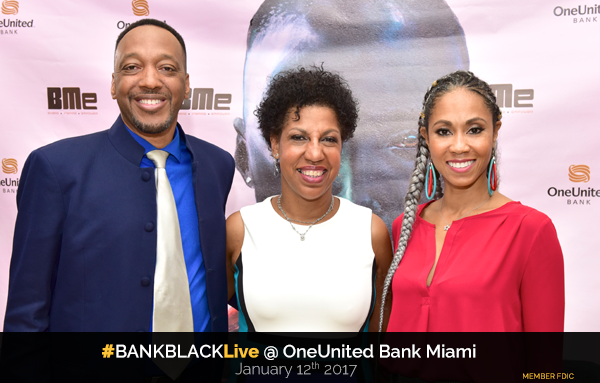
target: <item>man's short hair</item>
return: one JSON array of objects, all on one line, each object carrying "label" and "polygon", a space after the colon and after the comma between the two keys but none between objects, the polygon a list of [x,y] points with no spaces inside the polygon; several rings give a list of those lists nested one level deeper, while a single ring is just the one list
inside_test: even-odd
[{"label": "man's short hair", "polygon": [[151,25],[159,27],[164,29],[168,31],[176,37],[180,44],[183,50],[184,56],[184,60],[185,68],[187,68],[187,54],[186,50],[185,43],[181,35],[173,28],[164,22],[154,19],[149,18],[145,18],[137,21],[131,24],[125,29],[120,33],[116,41],[115,48],[115,53],[120,42],[126,34],[135,28],[146,25]]}]

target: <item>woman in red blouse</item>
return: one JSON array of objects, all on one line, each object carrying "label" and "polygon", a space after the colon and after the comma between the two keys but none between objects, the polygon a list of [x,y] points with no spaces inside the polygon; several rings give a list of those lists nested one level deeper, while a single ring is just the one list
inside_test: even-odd
[{"label": "woman in red blouse", "polygon": [[[393,223],[393,236],[396,253],[384,284],[383,303],[391,285],[393,299],[388,331],[564,331],[564,267],[562,253],[552,221],[544,214],[510,199],[497,191],[496,142],[501,125],[501,113],[493,93],[488,84],[466,71],[457,71],[435,81],[425,95],[420,119],[417,158],[405,204],[405,212]],[[431,202],[418,206],[423,190]]]}]

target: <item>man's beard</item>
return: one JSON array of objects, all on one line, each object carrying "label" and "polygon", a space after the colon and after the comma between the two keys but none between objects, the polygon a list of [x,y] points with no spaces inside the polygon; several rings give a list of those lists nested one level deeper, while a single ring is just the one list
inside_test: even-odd
[{"label": "man's beard", "polygon": [[132,113],[131,115],[131,119],[134,125],[137,130],[147,134],[158,134],[163,132],[167,130],[171,125],[173,120],[173,116],[174,115],[170,114],[166,121],[162,123],[150,124],[144,123],[138,120]]},{"label": "man's beard", "polygon": [[[135,102],[135,99],[139,94],[129,96],[130,108],[129,110],[130,114],[130,118],[134,125],[137,130],[143,133],[150,134],[158,134],[163,132],[167,130],[170,126],[173,120],[173,115],[172,110],[168,117],[163,123],[149,124],[139,121],[136,117],[133,112],[133,108],[131,104]],[[151,94],[158,94],[164,96],[171,107],[171,98],[167,95],[159,92],[153,91],[147,91],[142,93],[146,95]]]}]

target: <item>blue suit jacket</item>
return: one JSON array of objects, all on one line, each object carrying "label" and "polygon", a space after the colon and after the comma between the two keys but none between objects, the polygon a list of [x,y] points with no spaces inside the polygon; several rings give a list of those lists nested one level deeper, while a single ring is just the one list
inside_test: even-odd
[{"label": "blue suit jacket", "polygon": [[[120,117],[108,131],[62,140],[33,151],[24,166],[17,194],[18,211],[10,270],[9,292],[4,327],[4,331],[148,331],[152,314],[154,272],[156,259],[156,196],[154,169],[138,167],[145,151],[127,131]],[[192,168],[202,254],[205,268],[211,331],[227,331],[227,290],[225,256],[225,223],[224,210],[234,173],[234,160],[227,152],[209,143],[184,134],[179,125],[180,134],[192,156]]]}]

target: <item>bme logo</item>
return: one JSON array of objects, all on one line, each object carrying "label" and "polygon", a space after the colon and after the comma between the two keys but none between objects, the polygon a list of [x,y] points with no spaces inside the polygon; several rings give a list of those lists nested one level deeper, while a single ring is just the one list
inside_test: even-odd
[{"label": "bme logo", "polygon": [[514,101],[514,107],[533,107],[533,103],[523,103],[523,101],[529,101],[534,99],[534,89],[517,89],[513,91],[513,84],[489,84],[496,97],[498,106],[501,108],[509,108],[513,107],[513,99]]},{"label": "bme logo", "polygon": [[214,102],[214,110],[230,110],[230,106],[223,106],[223,104],[231,104],[232,94],[214,94],[214,88],[194,88],[192,92],[191,91],[192,98],[184,99],[181,109],[184,110],[213,110],[213,100]]},{"label": "bme logo", "polygon": [[89,104],[95,104],[97,101],[97,97],[96,93],[81,93],[80,88],[78,87],[67,87],[63,88],[57,87],[47,87],[48,103],[48,109],[83,109],[93,109],[97,109],[97,106]]}]

